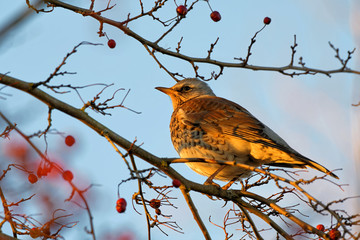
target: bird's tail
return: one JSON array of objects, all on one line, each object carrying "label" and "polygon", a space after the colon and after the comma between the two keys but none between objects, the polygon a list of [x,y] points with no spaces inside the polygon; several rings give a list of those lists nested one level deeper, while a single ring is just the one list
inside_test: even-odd
[{"label": "bird's tail", "polygon": [[277,161],[266,164],[266,165],[273,166],[283,167],[294,168],[305,168],[309,167],[320,171],[325,173],[337,179],[339,179],[340,178],[336,175],[334,173],[323,166],[303,156],[291,156],[293,157],[293,161],[289,162],[288,160],[286,161],[277,160]]}]

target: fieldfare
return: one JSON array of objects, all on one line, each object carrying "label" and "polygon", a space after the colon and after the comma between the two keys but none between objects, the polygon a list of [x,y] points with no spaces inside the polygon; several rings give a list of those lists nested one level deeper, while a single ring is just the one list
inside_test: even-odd
[{"label": "fieldfare", "polygon": [[[336,175],[321,165],[305,157],[293,149],[280,137],[268,127],[262,123],[243,107],[229,100],[216,96],[208,85],[204,82],[194,78],[191,78],[180,81],[170,88],[160,87],[156,87],[156,89],[170,96],[174,110],[172,114],[170,124],[171,138],[174,146],[181,158],[199,158],[228,161],[232,161],[256,167],[265,165],[294,168],[304,168],[308,167],[313,168],[332,176],[338,178]],[[247,177],[251,175],[251,171],[236,166],[224,165],[200,162],[188,162],[187,165],[193,170],[198,173],[218,180],[229,181],[233,181],[237,179]]]}]

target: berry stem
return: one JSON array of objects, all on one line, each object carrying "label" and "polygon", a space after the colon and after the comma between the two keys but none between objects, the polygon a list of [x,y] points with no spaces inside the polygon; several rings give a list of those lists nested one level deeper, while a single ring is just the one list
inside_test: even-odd
[{"label": "berry stem", "polygon": [[211,11],[212,13],[213,11],[210,4],[208,0],[205,0],[207,3]]},{"label": "berry stem", "polygon": [[103,32],[107,39],[108,41],[109,39],[107,35],[106,32]]}]

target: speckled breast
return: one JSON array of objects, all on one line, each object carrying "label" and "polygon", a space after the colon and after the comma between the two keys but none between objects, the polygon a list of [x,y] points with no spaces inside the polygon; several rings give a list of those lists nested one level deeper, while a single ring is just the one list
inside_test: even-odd
[{"label": "speckled breast", "polygon": [[[182,158],[203,158],[219,160],[232,161],[238,160],[236,156],[229,151],[229,146],[226,144],[225,137],[219,134],[215,136],[208,134],[199,126],[195,124],[191,124],[187,122],[184,125],[184,119],[178,117],[175,112],[172,117],[170,125],[171,137],[174,146],[176,150]],[[192,162],[193,163],[186,163],[190,168],[199,174],[209,176],[213,174],[221,165],[216,164]],[[241,175],[245,176],[245,171],[234,166],[228,166],[216,175],[215,179],[226,181],[237,177]]]}]

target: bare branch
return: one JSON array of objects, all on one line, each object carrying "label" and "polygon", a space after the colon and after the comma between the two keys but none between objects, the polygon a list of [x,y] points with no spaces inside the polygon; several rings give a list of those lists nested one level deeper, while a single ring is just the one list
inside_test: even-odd
[{"label": "bare branch", "polygon": [[103,45],[101,44],[92,43],[84,41],[74,47],[72,51],[68,53],[67,54],[64,58],[62,62],[57,66],[52,74],[44,81],[43,81],[36,83],[33,84],[33,88],[35,88],[41,85],[47,86],[47,87],[52,88],[47,85],[51,80],[53,78],[56,76],[60,75],[71,74],[75,74],[77,73],[64,71],[65,72],[59,72],[62,66],[66,64],[66,60],[72,55],[77,52],[77,48],[81,46],[82,45],[94,45],[92,46]]},{"label": "bare branch", "polygon": [[210,59],[211,55],[212,51],[213,53],[214,48],[217,43],[219,39],[219,37],[217,37],[216,41],[212,44],[210,45],[210,49],[208,50],[208,54],[207,58]]},{"label": "bare branch", "polygon": [[[264,71],[273,71],[281,73],[290,76],[310,74],[323,74],[330,77],[332,74],[339,73],[345,73],[360,74],[360,71],[358,71],[342,67],[338,69],[326,70],[319,69],[306,67],[302,66],[290,66],[288,65],[280,67],[269,67],[265,66],[249,65],[248,63],[251,53],[251,49],[255,41],[257,35],[266,25],[261,29],[252,37],[251,42],[249,46],[247,55],[245,59],[239,58],[235,58],[242,61],[241,63],[225,62],[220,61],[206,58],[201,58],[189,56],[180,53],[176,51],[172,51],[159,46],[156,42],[152,42],[142,37],[131,30],[125,25],[125,22],[119,22],[106,18],[94,13],[87,9],[77,7],[73,5],[64,3],[58,0],[45,0],[50,3],[56,6],[65,8],[74,12],[79,13],[85,16],[89,16],[98,20],[99,22],[108,24],[118,28],[126,34],[131,37],[135,39],[144,45],[150,47],[154,50],[173,57],[184,60],[188,62],[193,65],[196,63],[206,63],[211,65],[215,65],[219,67],[225,68],[243,68],[252,70],[257,71],[261,70]],[[287,71],[291,71],[291,69],[295,73],[287,73]]]},{"label": "bare branch", "polygon": [[295,50],[298,45],[296,42],[296,35],[294,35],[294,42],[293,46],[290,47],[292,51],[291,60],[289,66],[293,66],[295,53],[296,53],[296,50]]},{"label": "bare branch", "polygon": [[[154,51],[151,51],[147,45],[143,45],[148,52],[154,59],[159,65],[159,67],[163,69],[177,82],[179,81],[175,76],[180,74],[177,73],[173,73],[171,72],[162,64],[160,62],[156,57]],[[182,41],[180,40],[178,47],[179,46],[178,48],[180,48],[180,42]]]}]

